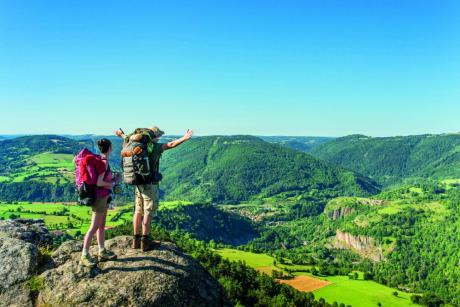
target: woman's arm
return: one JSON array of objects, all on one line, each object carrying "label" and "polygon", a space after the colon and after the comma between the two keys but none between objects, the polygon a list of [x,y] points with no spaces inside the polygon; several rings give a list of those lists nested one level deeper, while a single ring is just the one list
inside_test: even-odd
[{"label": "woman's arm", "polygon": [[105,175],[106,171],[98,176],[96,185],[99,187],[103,187],[108,189],[112,189],[114,183],[105,181],[104,180]]},{"label": "woman's arm", "polygon": [[112,182],[108,182],[104,180],[106,173],[108,168],[107,161],[104,160],[103,162],[105,166],[105,171],[98,175],[98,176],[96,185],[99,187],[103,187],[109,189],[110,189],[113,187],[113,183]]}]

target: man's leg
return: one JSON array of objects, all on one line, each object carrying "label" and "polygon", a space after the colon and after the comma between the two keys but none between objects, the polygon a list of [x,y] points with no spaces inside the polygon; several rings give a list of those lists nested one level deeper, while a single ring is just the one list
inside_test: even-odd
[{"label": "man's leg", "polygon": [[143,213],[135,211],[133,218],[133,229],[134,235],[139,235],[141,234],[142,222],[142,214]]},{"label": "man's leg", "polygon": [[143,190],[144,210],[144,214],[142,228],[142,233],[141,248],[144,252],[150,250],[156,246],[156,243],[149,238],[150,231],[153,214],[154,214],[158,206],[158,185],[145,185]]},{"label": "man's leg", "polygon": [[135,189],[135,211],[133,217],[133,233],[134,235],[132,248],[136,249],[140,248],[141,233],[142,223],[143,201],[142,193],[141,192],[142,186],[136,186]]},{"label": "man's leg", "polygon": [[143,216],[142,231],[142,235],[144,236],[148,236],[150,233],[151,223],[152,219],[151,215],[147,214]]},{"label": "man's leg", "polygon": [[142,229],[142,234],[145,236],[149,235],[151,226],[152,218],[158,207],[159,203],[159,190],[158,185],[149,185],[148,188],[146,187],[144,195],[145,204],[144,209],[144,215]]}]

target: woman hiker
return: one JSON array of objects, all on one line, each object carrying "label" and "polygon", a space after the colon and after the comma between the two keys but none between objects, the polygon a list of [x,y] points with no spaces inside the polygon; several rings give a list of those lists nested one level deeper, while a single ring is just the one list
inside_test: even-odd
[{"label": "woman hiker", "polygon": [[97,169],[98,176],[97,181],[96,199],[92,207],[92,221],[89,229],[84,238],[83,247],[80,264],[91,268],[97,265],[97,261],[90,256],[89,251],[94,234],[96,234],[97,240],[99,246],[98,259],[100,261],[104,261],[116,259],[118,257],[114,253],[106,249],[104,245],[105,239],[105,225],[108,207],[108,201],[113,185],[121,179],[118,177],[113,180],[113,176],[109,164],[109,157],[112,151],[112,145],[111,141],[105,138],[103,138],[97,141],[97,145],[101,154],[101,165]]}]

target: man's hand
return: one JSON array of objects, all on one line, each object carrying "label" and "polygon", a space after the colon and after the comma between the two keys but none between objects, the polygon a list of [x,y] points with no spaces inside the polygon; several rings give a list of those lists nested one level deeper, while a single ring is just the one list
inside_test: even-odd
[{"label": "man's hand", "polygon": [[189,140],[192,136],[193,134],[193,130],[189,129],[188,129],[184,135],[180,138],[172,141],[165,144],[163,144],[163,150],[168,150],[176,147],[177,146],[178,146],[184,142]]},{"label": "man's hand", "polygon": [[188,129],[184,135],[183,138],[184,140],[188,140],[192,137],[193,133],[193,130],[189,129]]}]

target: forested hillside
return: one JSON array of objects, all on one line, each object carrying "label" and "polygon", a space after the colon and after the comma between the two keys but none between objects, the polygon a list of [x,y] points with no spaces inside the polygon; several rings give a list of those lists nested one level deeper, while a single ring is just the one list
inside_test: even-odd
[{"label": "forested hillside", "polygon": [[313,155],[339,166],[344,167],[370,177],[382,184],[386,185],[398,182],[405,178],[417,177],[430,178],[460,178],[460,134],[443,134],[441,135],[427,135],[373,138],[362,135],[353,135],[336,139],[321,145],[312,151]]},{"label": "forested hillside", "polygon": [[183,199],[195,201],[216,202],[237,202],[258,197],[268,197],[281,194],[290,196],[308,193],[327,195],[369,195],[378,191],[378,186],[371,180],[363,176],[358,176],[352,172],[337,167],[333,167],[307,154],[277,145],[265,142],[258,138],[250,136],[215,136],[213,137],[200,137],[193,139],[185,145],[165,153],[162,162],[162,170],[165,176],[161,186],[165,192],[168,199]]}]

